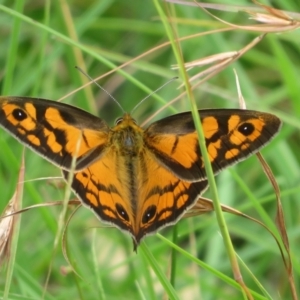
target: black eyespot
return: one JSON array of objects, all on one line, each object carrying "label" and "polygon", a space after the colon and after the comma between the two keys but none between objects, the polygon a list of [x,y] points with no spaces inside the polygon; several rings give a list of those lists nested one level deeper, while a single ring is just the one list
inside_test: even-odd
[{"label": "black eyespot", "polygon": [[152,205],[148,207],[144,214],[142,218],[142,223],[147,223],[155,216],[157,209],[155,205]]},{"label": "black eyespot", "polygon": [[120,124],[123,120],[123,117],[118,118],[115,122],[115,126],[116,125]]},{"label": "black eyespot", "polygon": [[252,134],[255,129],[254,125],[251,123],[245,123],[240,126],[239,125],[238,131],[244,135],[244,136],[248,136]]},{"label": "black eyespot", "polygon": [[27,118],[27,116],[26,111],[25,113],[22,109],[16,108],[18,109],[14,109],[12,113],[13,117],[18,121],[22,121]]},{"label": "black eyespot", "polygon": [[120,217],[126,221],[129,221],[129,217],[126,211],[122,205],[118,203],[116,205],[116,209]]}]

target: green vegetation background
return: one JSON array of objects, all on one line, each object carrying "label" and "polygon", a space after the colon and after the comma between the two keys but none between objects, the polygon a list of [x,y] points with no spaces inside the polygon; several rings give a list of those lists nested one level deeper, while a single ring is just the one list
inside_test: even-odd
[{"label": "green vegetation background", "polygon": [[[0,1],[0,74],[2,95],[30,96],[56,100],[79,87],[86,81],[74,67],[78,65],[94,78],[168,40],[167,35],[152,1],[44,1],[19,1]],[[53,246],[61,207],[47,207],[23,213],[9,299],[41,299],[48,270],[52,263],[50,280],[44,299],[162,299],[165,290],[149,265],[149,259],[143,249],[134,254],[130,237],[116,229],[103,226],[89,210],[82,208],[75,214],[68,228],[67,244],[70,258],[81,278],[70,272],[60,245],[53,256]],[[295,280],[299,292],[300,185],[300,89],[299,85],[300,71],[300,36],[298,31],[270,34],[257,46],[243,56],[240,60],[194,91],[199,108],[213,108],[238,107],[235,78],[232,69],[236,67],[247,108],[272,112],[282,118],[284,125],[280,134],[262,153],[270,165],[281,188],[283,205],[294,267]],[[179,221],[177,245],[212,268],[200,266],[186,254],[177,253],[174,288],[178,299],[241,299],[241,293],[229,281],[233,273],[213,213]],[[273,299],[290,299],[287,275],[277,245],[268,232],[258,225],[239,217],[226,214],[226,221],[237,253]],[[267,222],[274,220],[276,209],[274,192],[257,159],[253,157],[221,173],[216,179],[221,202]],[[129,111],[143,98],[178,73],[169,67],[176,62],[171,47],[165,47],[125,67],[122,72],[116,72],[98,82],[120,102],[125,111]],[[181,44],[185,61],[190,61],[221,52],[239,50],[259,34],[236,30],[232,32],[209,35],[192,39]],[[3,130],[0,130],[0,208],[4,209],[15,190],[23,147]],[[96,86],[93,85],[64,100],[104,118],[111,126],[122,113],[116,104]],[[178,19],[177,30],[180,37],[219,28],[223,26],[196,7],[174,5],[173,9]],[[62,180],[45,179],[25,183],[23,206],[51,201],[61,201],[65,195]],[[181,93],[178,80],[171,83],[141,105],[133,114],[139,124]],[[61,176],[60,170],[27,149],[25,180]],[[168,276],[171,266],[171,247],[157,235],[146,237],[145,243],[164,274]],[[186,98],[162,111],[155,119],[190,109]],[[248,23],[246,13],[223,13],[216,13],[232,23]],[[271,1],[275,7],[296,12],[300,11],[297,1],[278,1]],[[255,299],[265,299],[246,269],[241,268],[247,286],[259,293]],[[0,297],[5,285],[5,269],[0,272]],[[167,228],[160,233],[171,240],[173,228]],[[262,216],[254,205],[255,201],[260,204],[268,218]],[[70,35],[68,28],[75,26],[76,35]],[[239,5],[251,5],[250,1],[239,1]],[[216,272],[221,272],[223,279]]]}]

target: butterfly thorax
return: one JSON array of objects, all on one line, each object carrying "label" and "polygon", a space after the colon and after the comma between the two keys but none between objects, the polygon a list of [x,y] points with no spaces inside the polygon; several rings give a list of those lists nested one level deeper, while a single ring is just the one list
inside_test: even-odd
[{"label": "butterfly thorax", "polygon": [[135,121],[129,114],[125,114],[122,118],[118,119],[115,126],[111,129],[110,136],[110,143],[114,146],[116,150],[119,155],[124,156],[130,155],[132,157],[137,156],[143,148],[143,129],[137,125]]}]

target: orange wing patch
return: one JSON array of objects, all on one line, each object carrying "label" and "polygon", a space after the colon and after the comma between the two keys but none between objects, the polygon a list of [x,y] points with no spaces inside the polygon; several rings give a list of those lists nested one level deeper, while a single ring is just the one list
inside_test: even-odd
[{"label": "orange wing patch", "polygon": [[204,117],[202,120],[202,126],[204,134],[204,137],[207,139],[209,139],[219,131],[219,126],[218,121],[214,116],[210,116],[208,117]]},{"label": "orange wing patch", "polygon": [[198,136],[196,132],[194,132],[184,135],[167,134],[163,134],[156,136],[152,137],[151,140],[147,137],[147,141],[150,148],[156,148],[162,155],[170,158],[175,161],[183,167],[188,169],[192,167],[193,163],[198,160],[199,156],[195,150],[198,146]]}]

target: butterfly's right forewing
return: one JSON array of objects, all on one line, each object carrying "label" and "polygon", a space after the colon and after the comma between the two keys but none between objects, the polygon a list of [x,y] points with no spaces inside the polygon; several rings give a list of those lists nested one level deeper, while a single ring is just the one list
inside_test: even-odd
[{"label": "butterfly's right forewing", "polygon": [[[243,159],[256,152],[271,140],[279,130],[281,125],[280,119],[271,114],[249,110],[229,109],[211,109],[199,111],[208,153],[214,173],[218,173],[221,170]],[[205,170],[198,140],[198,135],[196,131],[191,113],[187,112],[171,116],[151,124],[144,134],[144,139],[148,149],[153,153],[159,162],[183,180],[192,181],[198,181],[206,178]]]}]

